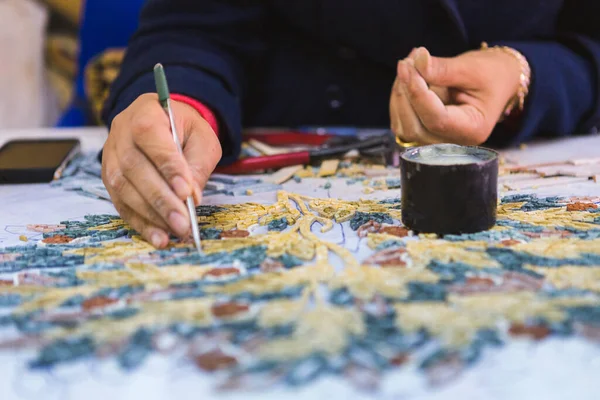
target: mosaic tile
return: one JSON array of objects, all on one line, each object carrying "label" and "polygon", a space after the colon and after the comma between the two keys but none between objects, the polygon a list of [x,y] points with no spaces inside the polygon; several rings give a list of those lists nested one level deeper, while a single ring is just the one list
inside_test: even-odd
[{"label": "mosaic tile", "polygon": [[[247,203],[196,208],[205,250],[200,256],[189,243],[172,240],[167,249],[157,250],[145,242],[118,217],[110,215],[90,215],[80,221],[56,221],[55,225],[30,225],[30,230],[43,233],[42,240],[0,249],[0,332],[17,332],[19,347],[34,354],[27,368],[47,369],[102,357],[113,358],[124,371],[140,368],[154,352],[166,354],[175,346],[184,350],[177,354],[203,374],[216,374],[215,387],[239,390],[276,385],[302,387],[330,374],[349,380],[359,390],[376,390],[387,371],[417,366],[432,385],[442,385],[476,363],[486,347],[500,347],[512,340],[539,340],[576,335],[597,343],[600,338],[600,221],[594,199],[540,198],[522,195],[502,198],[496,228],[476,234],[439,237],[415,236],[401,225],[401,199],[347,201],[315,198],[280,191],[274,204]],[[361,257],[346,245],[363,241]],[[0,350],[15,344],[0,340]],[[336,231],[337,243],[325,238]],[[359,181],[350,171],[337,171]],[[256,226],[267,227],[258,234],[253,233]]]}]

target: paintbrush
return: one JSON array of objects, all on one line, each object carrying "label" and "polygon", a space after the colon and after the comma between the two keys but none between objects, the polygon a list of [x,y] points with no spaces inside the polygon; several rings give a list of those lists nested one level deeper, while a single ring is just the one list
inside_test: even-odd
[{"label": "paintbrush", "polygon": [[[177,133],[170,101],[170,94],[163,66],[159,62],[154,68],[154,75],[156,88],[161,106],[163,107],[169,118],[171,128],[172,136],[180,154],[183,154],[181,144]],[[187,197],[186,202],[190,218],[194,242],[199,253],[201,253],[201,243],[198,222],[193,198],[191,195]]]}]

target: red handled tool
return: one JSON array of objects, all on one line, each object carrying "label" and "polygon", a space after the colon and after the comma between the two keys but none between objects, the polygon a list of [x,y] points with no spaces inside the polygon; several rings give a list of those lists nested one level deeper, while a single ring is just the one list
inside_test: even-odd
[{"label": "red handled tool", "polygon": [[[366,151],[376,149],[386,150],[387,148],[391,148],[390,139],[387,134],[362,140],[345,140],[346,143],[340,145],[328,147],[323,147],[313,150],[266,156],[250,157],[239,160],[227,166],[218,167],[214,172],[226,174],[239,174],[286,167],[286,166],[312,164],[325,159],[337,158],[353,150]],[[299,134],[299,136],[312,136],[305,134]]]}]

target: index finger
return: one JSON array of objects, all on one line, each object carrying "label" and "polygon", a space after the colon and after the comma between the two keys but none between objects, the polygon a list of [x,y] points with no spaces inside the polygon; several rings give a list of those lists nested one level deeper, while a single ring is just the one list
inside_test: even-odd
[{"label": "index finger", "polygon": [[[178,196],[182,200],[193,194],[194,186],[193,176],[183,154],[180,153],[174,141],[168,116],[158,102],[154,104],[150,102],[143,112],[137,115],[135,120],[131,124],[133,141],[138,149],[143,153]],[[183,142],[181,128],[177,131],[180,142]]]},{"label": "index finger", "polygon": [[412,66],[407,87],[410,103],[427,131],[441,139],[448,140],[455,143],[469,145],[482,143],[487,136],[485,118],[483,112],[471,104],[466,103],[458,105],[445,105],[438,95],[428,87],[426,82]]}]

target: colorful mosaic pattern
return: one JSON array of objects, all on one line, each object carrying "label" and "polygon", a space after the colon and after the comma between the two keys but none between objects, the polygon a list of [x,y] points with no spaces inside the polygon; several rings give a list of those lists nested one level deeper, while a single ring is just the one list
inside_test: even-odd
[{"label": "colorful mosaic pattern", "polygon": [[[29,368],[42,369],[87,358],[116,358],[124,370],[138,368],[152,352],[183,358],[206,373],[214,373],[215,386],[222,390],[260,388],[277,384],[305,385],[327,374],[339,375],[362,390],[376,390],[381,377],[389,370],[415,365],[424,371],[432,384],[441,384],[478,360],[485,347],[499,346],[515,338],[542,339],[550,335],[561,336],[577,335],[600,342],[600,198],[538,198],[522,195],[504,198],[499,206],[498,225],[490,231],[469,235],[439,237],[413,235],[399,223],[401,210],[399,199],[360,201],[317,199],[280,191],[275,205],[248,204],[198,207],[198,217],[202,225],[204,255],[197,254],[190,244],[173,242],[167,250],[155,250],[115,216],[93,215],[80,222],[66,221],[56,225],[29,225],[29,229],[45,233],[43,242],[0,250],[0,349],[4,351],[35,350],[36,356],[30,360]],[[341,231],[342,241],[327,241],[328,232]]]}]

